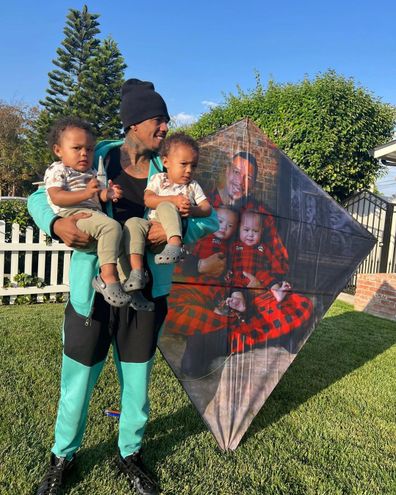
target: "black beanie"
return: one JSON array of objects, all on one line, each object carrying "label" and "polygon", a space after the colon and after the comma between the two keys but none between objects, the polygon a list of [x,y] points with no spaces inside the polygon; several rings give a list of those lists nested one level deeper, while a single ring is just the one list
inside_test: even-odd
[{"label": "black beanie", "polygon": [[146,81],[142,81],[138,79],[128,79],[123,85],[121,89],[121,95],[120,116],[125,131],[132,125],[157,116],[163,116],[170,120],[166,104],[162,97],[156,92],[153,83]]}]

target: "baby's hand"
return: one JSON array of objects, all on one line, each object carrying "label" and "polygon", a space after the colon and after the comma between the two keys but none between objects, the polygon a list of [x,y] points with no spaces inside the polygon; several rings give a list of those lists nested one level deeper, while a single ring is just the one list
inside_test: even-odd
[{"label": "baby's hand", "polygon": [[91,198],[93,197],[100,192],[100,185],[97,179],[95,178],[93,178],[88,181],[86,188],[87,193],[89,198]]},{"label": "baby's hand", "polygon": [[123,193],[122,189],[119,185],[115,184],[110,180],[108,181],[107,196],[107,200],[112,200],[110,201],[116,202],[123,197]]},{"label": "baby's hand", "polygon": [[277,283],[272,286],[270,290],[277,301],[277,302],[281,302],[286,296],[289,291],[290,293],[291,287],[290,283],[283,281],[282,284]]},{"label": "baby's hand", "polygon": [[230,308],[235,310],[239,312],[243,312],[246,310],[246,306],[245,299],[241,291],[236,291],[232,293],[230,297],[226,299],[226,303]]},{"label": "baby's hand", "polygon": [[182,195],[179,195],[175,197],[175,203],[182,217],[186,217],[190,215],[191,211],[191,204],[188,198]]}]

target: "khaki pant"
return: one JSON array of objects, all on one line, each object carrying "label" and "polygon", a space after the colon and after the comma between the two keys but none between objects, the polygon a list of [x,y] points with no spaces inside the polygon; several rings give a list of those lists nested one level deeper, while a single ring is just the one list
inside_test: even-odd
[{"label": "khaki pant", "polygon": [[[144,219],[134,217],[127,220],[124,227],[124,247],[126,255],[133,254],[137,254],[144,255],[146,240],[149,228],[150,222]],[[166,201],[159,203],[155,211],[156,215],[155,219],[159,221],[164,229],[168,240],[174,236],[182,237],[182,224],[180,215],[177,208],[173,203]]]},{"label": "khaki pant", "polygon": [[109,217],[104,213],[100,211],[86,208],[70,208],[68,211],[60,213],[59,216],[68,217],[77,213],[88,213],[92,215],[87,218],[78,220],[76,224],[79,229],[93,237],[97,242],[97,252],[100,266],[109,263],[116,264],[120,253],[121,243],[123,234],[121,225],[115,220]]}]

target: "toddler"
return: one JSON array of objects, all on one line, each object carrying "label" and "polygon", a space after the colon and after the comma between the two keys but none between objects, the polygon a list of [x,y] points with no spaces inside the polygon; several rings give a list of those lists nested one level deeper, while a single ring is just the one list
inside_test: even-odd
[{"label": "toddler", "polygon": [[164,229],[167,237],[167,243],[162,251],[155,255],[154,260],[156,264],[171,264],[180,261],[182,250],[182,217],[205,217],[211,214],[211,206],[198,182],[192,178],[198,163],[199,155],[198,145],[194,139],[184,133],[175,133],[165,140],[160,151],[161,159],[168,172],[156,173],[149,181],[145,190],[144,199],[148,212],[147,219],[133,218],[126,221],[127,230],[130,240],[131,251],[128,253],[132,270],[128,280],[124,285],[124,290],[138,290],[144,288],[146,282],[143,266],[143,258],[147,235],[151,220],[159,221]]},{"label": "toddler", "polygon": [[282,279],[287,270],[287,252],[275,230],[272,216],[252,210],[242,212],[239,233],[239,241],[235,242],[233,248],[232,279],[232,287],[241,287],[270,289],[273,295],[278,302],[282,301],[291,288],[289,283]]},{"label": "toddler", "polygon": [[77,228],[91,235],[97,242],[97,251],[101,274],[93,279],[92,284],[96,291],[101,293],[106,301],[112,306],[121,307],[130,303],[135,309],[152,309],[151,304],[144,307],[135,307],[131,296],[124,291],[121,285],[117,269],[117,263],[123,234],[121,225],[115,220],[107,216],[102,210],[100,202],[115,201],[122,197],[122,191],[119,186],[109,181],[108,187],[102,187],[97,178],[97,171],[92,168],[95,142],[94,134],[90,124],[76,117],[64,117],[55,122],[49,133],[48,145],[59,160],[50,165],[45,172],[44,181],[49,203],[54,212],[61,217],[67,217],[80,212],[90,213],[89,217],[77,220]]}]

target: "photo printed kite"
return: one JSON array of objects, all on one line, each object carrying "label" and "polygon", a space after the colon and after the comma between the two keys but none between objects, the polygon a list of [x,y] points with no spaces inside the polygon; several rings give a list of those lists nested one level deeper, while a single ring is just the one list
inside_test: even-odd
[{"label": "photo printed kite", "polygon": [[220,227],[218,231],[193,245],[186,245],[186,257],[175,269],[167,319],[159,344],[161,351],[222,450],[234,450],[257,413],[359,264],[377,241],[340,206],[269,140],[255,124],[245,119],[201,140],[197,178],[218,215]]}]

